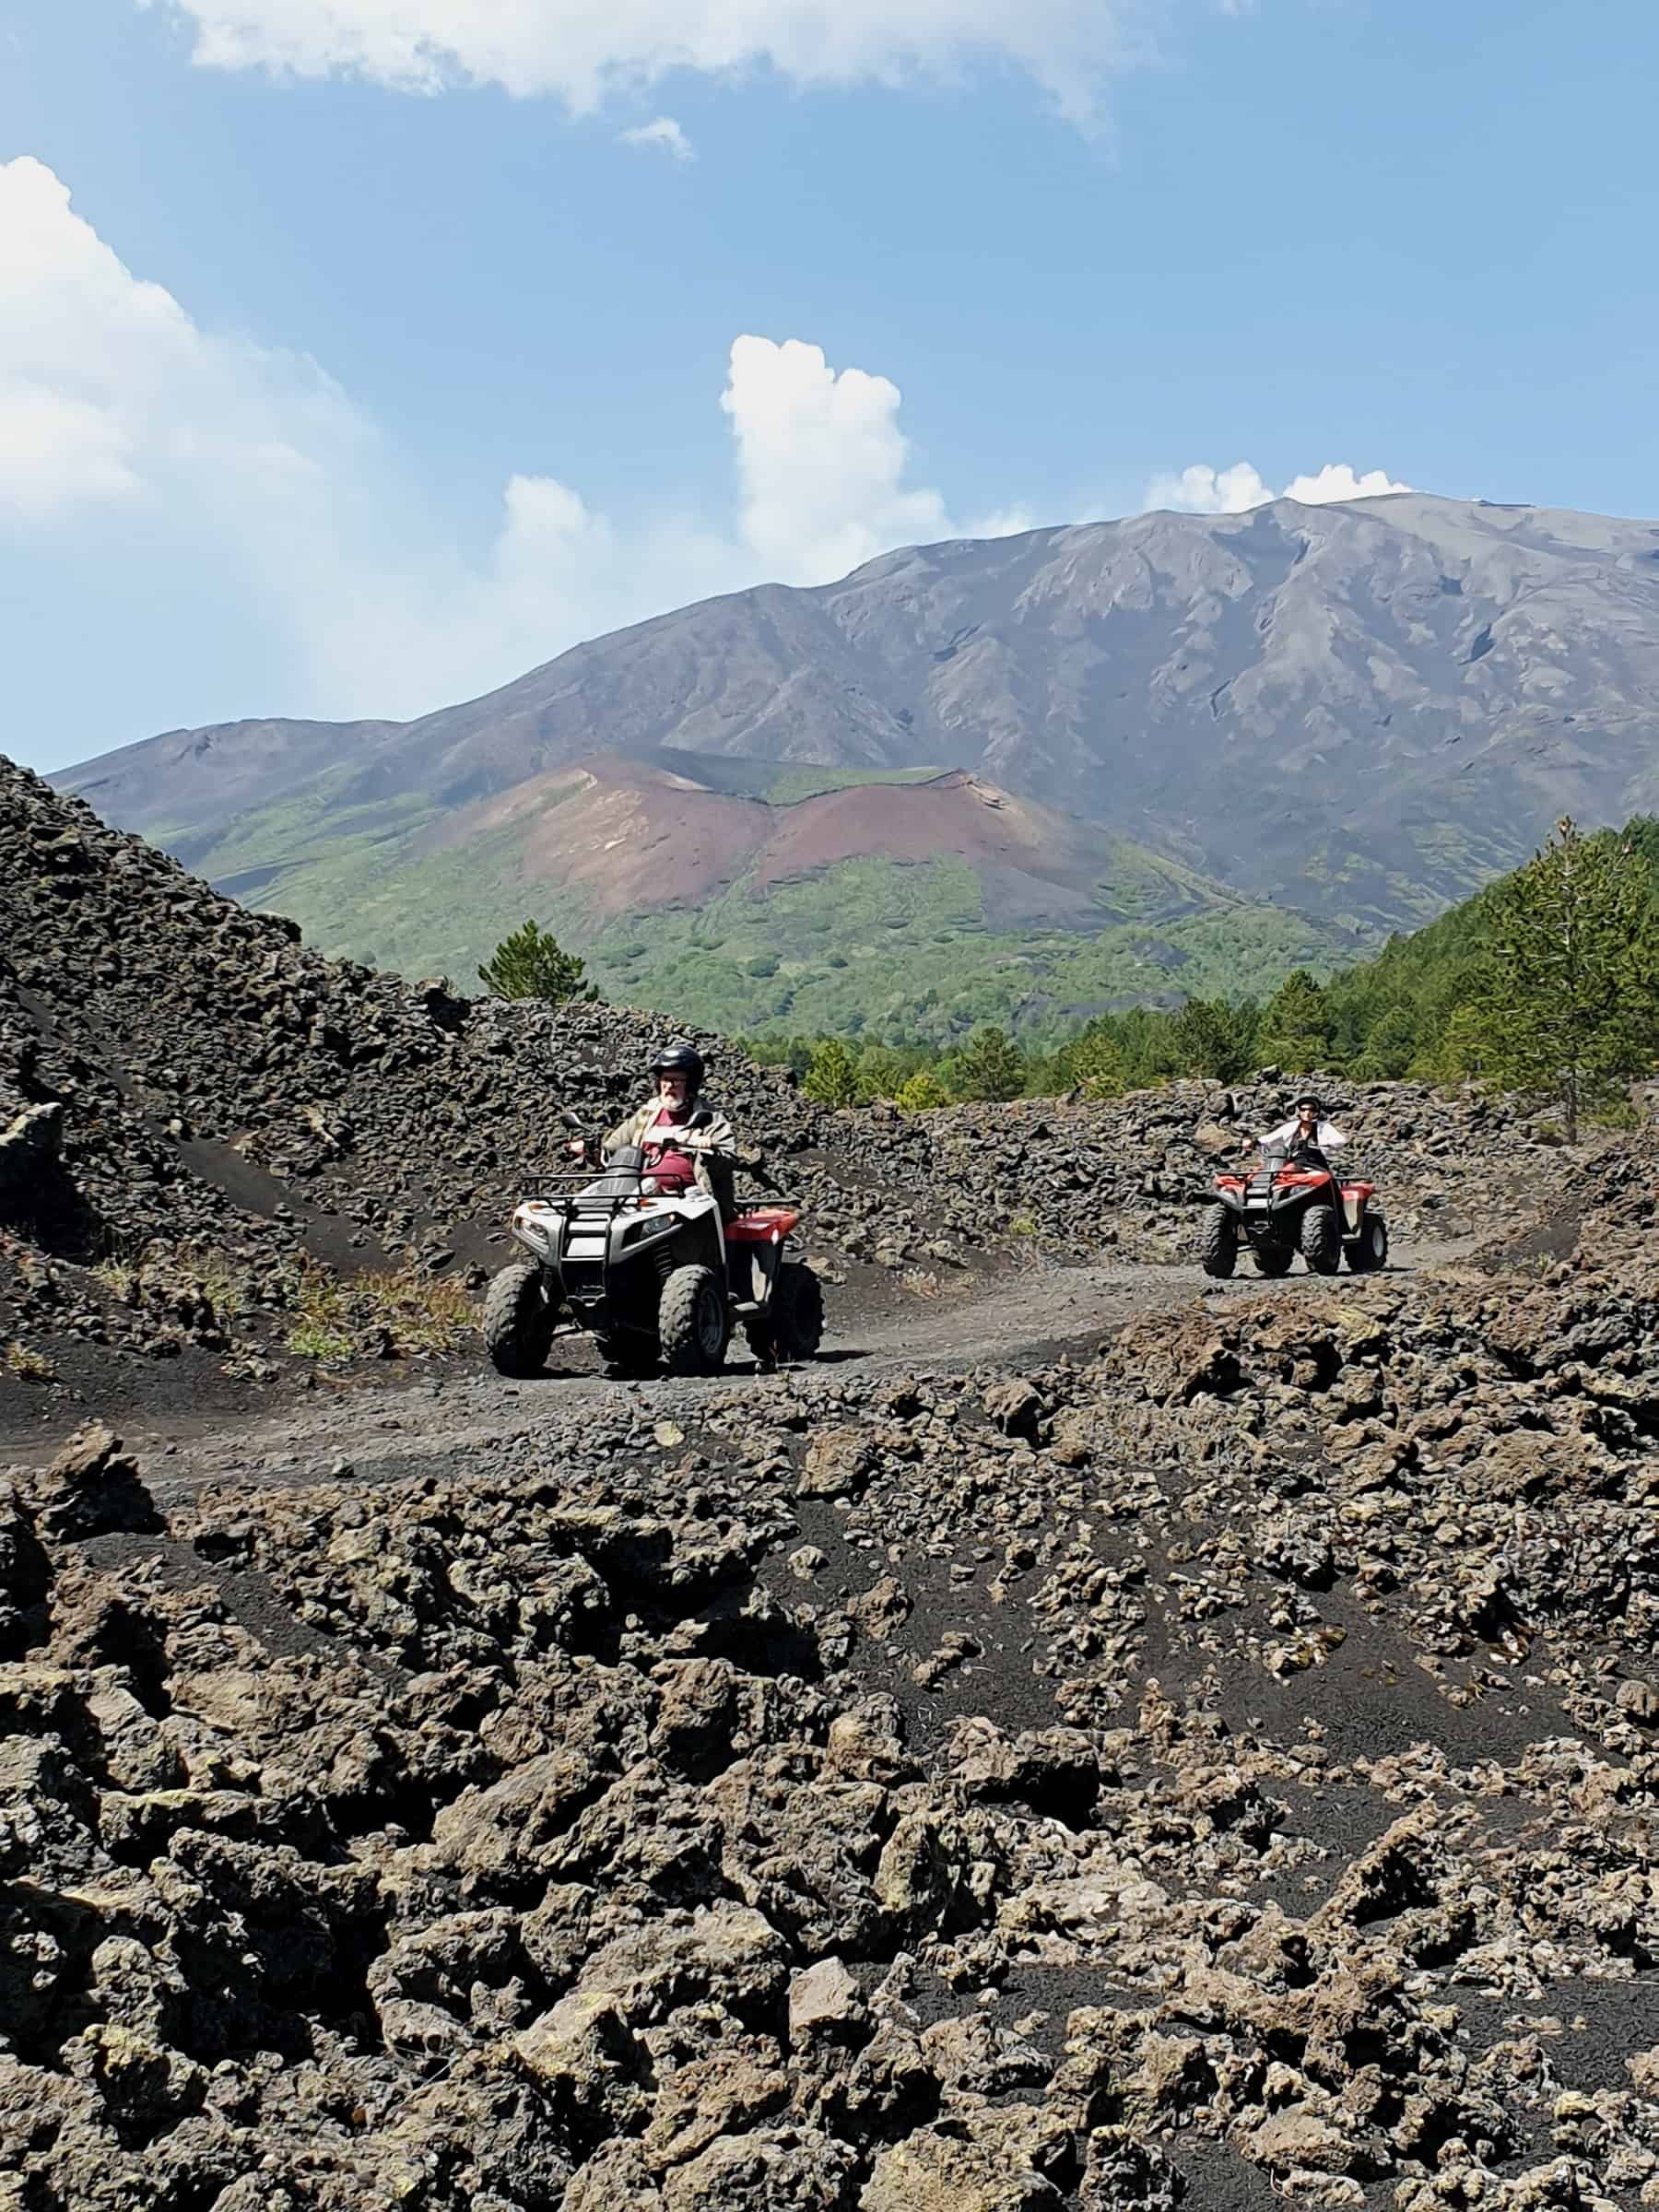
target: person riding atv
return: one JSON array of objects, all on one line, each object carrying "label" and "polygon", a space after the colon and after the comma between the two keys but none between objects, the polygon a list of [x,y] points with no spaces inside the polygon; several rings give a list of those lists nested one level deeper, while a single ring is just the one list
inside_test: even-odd
[{"label": "person riding atv", "polygon": [[1253,1139],[1247,1138],[1243,1149],[1253,1151],[1259,1145],[1264,1151],[1270,1147],[1281,1147],[1292,1156],[1307,1152],[1324,1154],[1347,1144],[1347,1134],[1323,1118],[1324,1110],[1320,1099],[1310,1092],[1298,1099],[1289,1118],[1274,1129]]},{"label": "person riding atv", "polygon": [[[688,1042],[675,1041],[660,1052],[651,1065],[653,1094],[602,1140],[606,1156],[635,1146],[645,1153],[653,1184],[666,1194],[696,1186],[715,1198],[724,1218],[733,1214],[734,1169],[739,1155],[726,1113],[699,1100],[706,1068],[701,1055]],[[586,1157],[586,1142],[578,1139],[570,1148],[579,1157]]]},{"label": "person riding atv", "polygon": [[[567,1148],[580,1167],[562,1180],[583,1187],[524,1199],[513,1209],[509,1233],[522,1253],[499,1270],[488,1288],[483,1319],[484,1347],[498,1373],[522,1379],[540,1372],[556,1335],[581,1332],[592,1337],[609,1366],[627,1374],[712,1375],[724,1365],[733,1329],[741,1324],[761,1368],[816,1358],[825,1324],[820,1280],[790,1242],[802,1219],[800,1206],[785,1197],[756,1156],[738,1149],[726,1116],[698,1100],[704,1064],[692,1046],[677,1041],[653,1062],[654,1093],[596,1146],[579,1135]],[[774,1203],[735,1202],[733,1170],[740,1164],[773,1196]],[[565,1126],[579,1129],[576,1114],[566,1110]],[[586,1182],[596,1150],[601,1172]]]},{"label": "person riding atv", "polygon": [[1355,1272],[1373,1271],[1387,1265],[1388,1235],[1385,1216],[1372,1182],[1339,1177],[1326,1155],[1347,1142],[1345,1133],[1324,1118],[1320,1100],[1307,1092],[1299,1099],[1290,1119],[1244,1145],[1247,1153],[1260,1147],[1261,1159],[1254,1171],[1218,1173],[1209,1196],[1211,1205],[1200,1234],[1198,1256],[1206,1275],[1221,1278],[1232,1276],[1240,1251],[1248,1249],[1260,1274],[1272,1277],[1288,1273],[1299,1250],[1311,1271],[1324,1276],[1335,1272],[1345,1258]]}]

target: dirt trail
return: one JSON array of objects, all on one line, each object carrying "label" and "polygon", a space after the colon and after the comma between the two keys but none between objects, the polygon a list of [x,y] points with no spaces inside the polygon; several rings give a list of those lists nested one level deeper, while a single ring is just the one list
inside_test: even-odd
[{"label": "dirt trail", "polygon": [[[532,1436],[542,1410],[569,1414],[573,1404],[641,1406],[657,1416],[689,1408],[756,1371],[739,1339],[725,1374],[704,1380],[619,1381],[605,1374],[586,1339],[557,1341],[546,1375],[529,1382],[505,1382],[482,1365],[417,1383],[321,1393],[300,1406],[253,1419],[124,1425],[129,1447],[143,1459],[159,1502],[173,1502],[206,1486],[236,1482],[286,1487],[344,1477],[393,1481],[437,1465],[451,1474],[468,1453]],[[977,1281],[933,1300],[910,1300],[897,1313],[830,1302],[829,1333],[816,1375],[845,1367],[863,1376],[900,1369],[933,1374],[1021,1365],[1094,1348],[1104,1335],[1140,1316],[1218,1312],[1272,1294],[1320,1305],[1344,1298],[1349,1278],[1296,1276],[1273,1283],[1246,1273],[1226,1282],[1207,1281],[1193,1268],[1118,1264],[1069,1268],[1037,1261],[1026,1271]],[[1453,1263],[1470,1247],[1466,1240],[1407,1248],[1390,1267],[1390,1277],[1414,1277]],[[51,1452],[54,1439],[34,1445],[31,1456]]]}]

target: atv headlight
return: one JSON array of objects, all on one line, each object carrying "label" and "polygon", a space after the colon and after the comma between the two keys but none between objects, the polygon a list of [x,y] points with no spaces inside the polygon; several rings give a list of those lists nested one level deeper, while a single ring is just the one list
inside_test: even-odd
[{"label": "atv headlight", "polygon": [[623,1250],[671,1230],[676,1225],[677,1216],[666,1216],[656,1218],[647,1218],[630,1226],[625,1232],[622,1241]]}]

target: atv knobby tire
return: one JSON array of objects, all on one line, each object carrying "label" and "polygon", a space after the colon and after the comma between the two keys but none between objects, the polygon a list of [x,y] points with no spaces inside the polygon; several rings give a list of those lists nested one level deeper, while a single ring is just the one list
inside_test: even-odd
[{"label": "atv knobby tire", "polygon": [[823,1293],[820,1279],[806,1262],[781,1262],[766,1310],[746,1320],[746,1335],[756,1359],[762,1367],[815,1359],[821,1343],[824,1323]]},{"label": "atv knobby tire", "polygon": [[1300,1249],[1311,1271],[1323,1275],[1335,1274],[1340,1268],[1343,1248],[1341,1224],[1335,1209],[1328,1205],[1310,1205],[1302,1216],[1300,1231]]},{"label": "atv knobby tire", "polygon": [[499,1272],[488,1286],[484,1313],[483,1335],[488,1356],[498,1372],[511,1379],[526,1379],[542,1371],[549,1350],[557,1314],[547,1296],[542,1270],[533,1263],[513,1263]]},{"label": "atv knobby tire", "polygon": [[1386,1224],[1381,1217],[1371,1214],[1362,1221],[1359,1236],[1347,1245],[1348,1265],[1353,1272],[1369,1272],[1382,1270],[1387,1264],[1389,1243]]},{"label": "atv knobby tire", "polygon": [[1199,1256],[1204,1272],[1214,1278],[1228,1278],[1234,1274],[1237,1258],[1238,1232],[1233,1215],[1227,1206],[1212,1203],[1200,1233]]},{"label": "atv knobby tire", "polygon": [[1275,1239],[1258,1241],[1253,1244],[1253,1256],[1257,1272],[1265,1277],[1277,1278],[1288,1273],[1295,1256],[1295,1249],[1289,1242]]},{"label": "atv knobby tire", "polygon": [[659,1309],[658,1332],[664,1364],[671,1374],[687,1376],[716,1373],[724,1363],[727,1342],[727,1312],[724,1289],[714,1271],[699,1264],[676,1268],[664,1284]]}]

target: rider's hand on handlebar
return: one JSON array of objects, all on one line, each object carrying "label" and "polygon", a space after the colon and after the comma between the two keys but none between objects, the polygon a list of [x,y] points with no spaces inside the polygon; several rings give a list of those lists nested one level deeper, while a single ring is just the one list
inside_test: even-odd
[{"label": "rider's hand on handlebar", "polygon": [[585,1159],[587,1151],[587,1144],[584,1138],[577,1137],[570,1140],[566,1147],[568,1154],[576,1159]]}]

